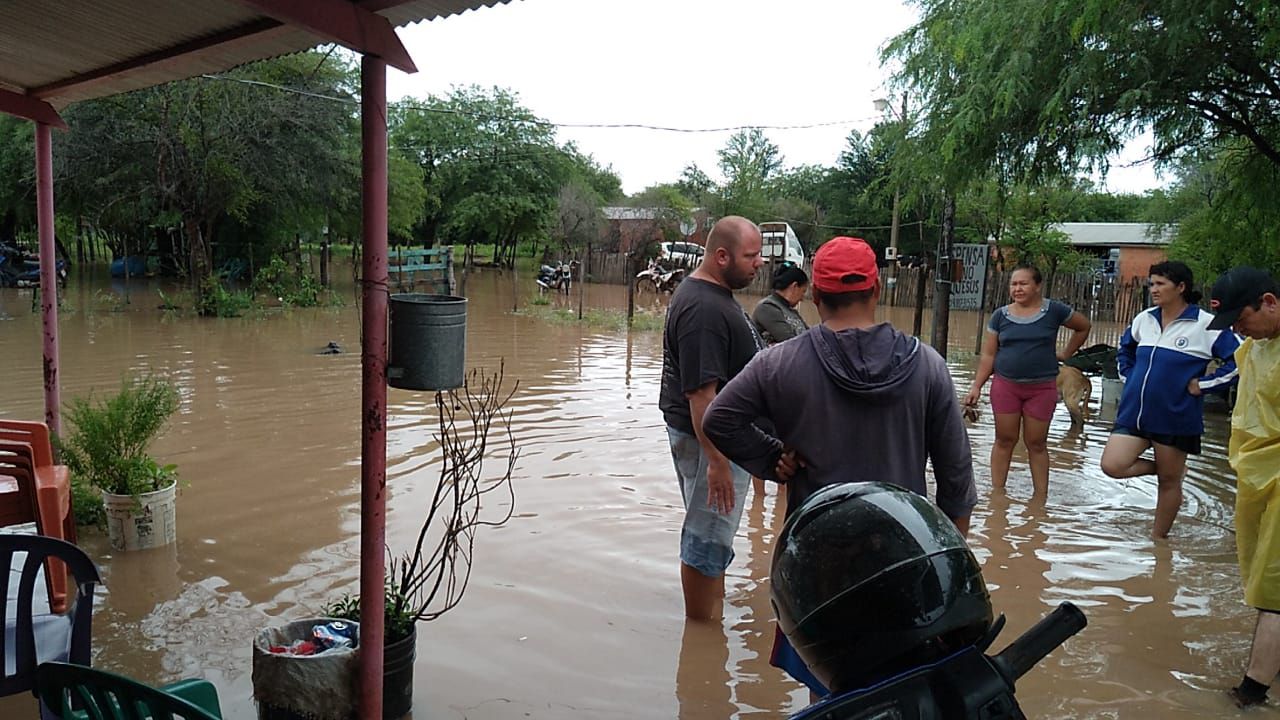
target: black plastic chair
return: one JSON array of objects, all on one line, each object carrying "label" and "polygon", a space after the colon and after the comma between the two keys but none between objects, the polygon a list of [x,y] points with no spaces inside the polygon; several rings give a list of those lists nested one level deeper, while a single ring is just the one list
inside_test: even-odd
[{"label": "black plastic chair", "polygon": [[[64,660],[85,665],[90,664],[92,607],[95,587],[101,580],[98,570],[90,558],[77,546],[55,538],[33,535],[0,533],[0,622],[4,623],[0,638],[0,698],[34,689],[36,669],[41,660]],[[74,578],[77,591],[75,599],[68,598],[66,614],[55,614],[47,607],[38,611],[35,607],[35,589],[39,571],[47,566],[47,558],[55,558],[63,562]],[[15,566],[16,553],[27,553],[20,567]]]},{"label": "black plastic chair", "polygon": [[172,720],[176,717],[186,720],[222,720],[216,692],[207,681],[189,681],[161,689],[154,688],[117,674],[82,666],[57,662],[48,662],[40,665],[36,673],[36,690],[41,701],[56,717],[69,720]]}]

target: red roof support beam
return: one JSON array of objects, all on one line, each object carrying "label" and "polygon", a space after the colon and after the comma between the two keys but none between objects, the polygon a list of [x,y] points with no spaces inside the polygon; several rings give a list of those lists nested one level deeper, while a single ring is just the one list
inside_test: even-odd
[{"label": "red roof support beam", "polygon": [[0,89],[0,112],[65,130],[67,126],[56,110],[50,104],[31,96]]},{"label": "red roof support beam", "polygon": [[389,65],[407,73],[415,73],[417,69],[407,50],[400,41],[391,23],[383,17],[348,0],[239,0],[237,1],[283,23],[304,29],[362,54],[378,57]]}]

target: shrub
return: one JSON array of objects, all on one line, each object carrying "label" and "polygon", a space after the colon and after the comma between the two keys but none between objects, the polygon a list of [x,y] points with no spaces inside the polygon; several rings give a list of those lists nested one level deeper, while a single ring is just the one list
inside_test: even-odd
[{"label": "shrub", "polygon": [[[80,489],[72,494],[85,503],[92,503],[92,488],[114,494],[135,496],[165,488],[177,481],[174,465],[160,466],[146,451],[179,405],[179,393],[169,381],[150,374],[134,380],[123,379],[119,393],[103,398],[76,398],[69,402],[66,418],[73,428],[68,436],[58,439],[62,457],[80,484]],[[85,507],[86,516],[97,515],[91,507]]]}]

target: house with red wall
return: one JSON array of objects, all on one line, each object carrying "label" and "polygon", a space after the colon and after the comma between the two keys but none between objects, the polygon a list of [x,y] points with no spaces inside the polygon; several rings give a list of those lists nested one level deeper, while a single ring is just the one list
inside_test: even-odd
[{"label": "house with red wall", "polygon": [[1116,278],[1124,282],[1147,277],[1150,266],[1167,259],[1167,248],[1176,230],[1176,226],[1165,226],[1146,223],[1102,223],[1068,222],[1055,224],[1051,227],[1066,234],[1073,248],[1104,261],[1114,260]]},{"label": "house with red wall", "polygon": [[695,209],[690,218],[676,219],[667,208],[644,208],[612,206],[601,208],[606,221],[601,232],[601,249],[607,252],[625,253],[635,250],[643,253],[646,246],[668,240],[678,239],[704,246],[713,220],[704,209]]}]

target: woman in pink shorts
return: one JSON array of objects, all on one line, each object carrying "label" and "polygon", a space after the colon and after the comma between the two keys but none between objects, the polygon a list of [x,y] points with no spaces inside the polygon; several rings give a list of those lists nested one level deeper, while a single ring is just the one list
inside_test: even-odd
[{"label": "woman in pink shorts", "polygon": [[[1059,361],[1070,357],[1083,345],[1092,326],[1089,320],[1063,303],[1044,298],[1042,294],[1042,276],[1035,267],[1019,266],[1010,277],[1010,296],[1013,302],[995,310],[989,323],[975,380],[965,400],[967,406],[976,407],[987,379],[993,379],[990,393],[995,422],[995,439],[989,460],[993,488],[1003,488],[1006,483],[1013,449],[1020,435],[1027,449],[1035,496],[1047,494],[1049,461],[1046,444],[1049,425],[1057,403],[1056,381]],[[1058,330],[1062,325],[1074,331],[1064,350],[1056,352]]]}]

